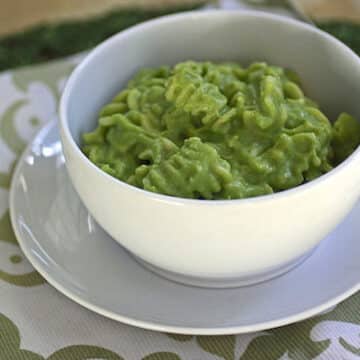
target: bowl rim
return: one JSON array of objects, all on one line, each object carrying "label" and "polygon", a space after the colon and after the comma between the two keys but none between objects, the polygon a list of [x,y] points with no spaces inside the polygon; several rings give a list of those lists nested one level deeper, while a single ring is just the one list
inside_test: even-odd
[{"label": "bowl rim", "polygon": [[208,17],[229,17],[263,19],[271,20],[280,23],[316,34],[337,46],[348,56],[353,58],[360,65],[360,58],[349,47],[333,36],[307,23],[288,17],[261,11],[249,10],[221,10],[217,9],[211,10],[201,11],[196,10],[167,15],[152,19],[130,27],[113,35],[92,49],[74,70],[71,74],[66,84],[60,100],[59,113],[59,120],[61,133],[66,139],[68,144],[79,160],[83,162],[87,167],[96,172],[102,177],[120,187],[158,201],[167,202],[180,205],[214,205],[221,206],[228,205],[253,204],[279,200],[291,196],[296,196],[306,191],[318,186],[337,175],[345,168],[349,167],[356,159],[360,157],[360,146],[349,156],[342,162],[330,171],[313,180],[289,189],[274,193],[247,198],[236,199],[202,200],[172,196],[153,192],[131,185],[112,176],[103,171],[87,158],[73,138],[68,125],[67,109],[72,90],[77,81],[78,77],[83,70],[90,65],[93,59],[104,50],[113,46],[119,40],[130,36],[135,33],[144,32],[150,27],[161,24],[170,24],[175,21]]}]

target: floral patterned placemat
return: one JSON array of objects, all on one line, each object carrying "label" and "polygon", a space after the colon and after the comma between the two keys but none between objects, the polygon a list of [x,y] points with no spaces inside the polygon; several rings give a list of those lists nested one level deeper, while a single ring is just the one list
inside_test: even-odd
[{"label": "floral patterned placemat", "polygon": [[[12,170],[17,159],[26,144],[45,123],[56,116],[58,101],[67,77],[82,56],[30,67],[0,74],[0,360],[81,360],[85,359],[162,360],[303,360],[312,359],[321,360],[342,359],[351,360],[360,358],[360,292],[330,311],[306,321],[273,330],[244,335],[220,336],[192,336],[163,334],[144,330],[118,323],[91,312],[74,303],[47,284],[34,270],[22,254],[11,228],[8,207],[8,194]],[[225,5],[235,7],[235,3],[227,1]]]}]

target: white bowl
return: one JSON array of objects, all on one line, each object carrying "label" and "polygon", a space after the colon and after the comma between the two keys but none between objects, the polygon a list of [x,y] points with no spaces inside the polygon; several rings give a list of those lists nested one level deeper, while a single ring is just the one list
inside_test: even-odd
[{"label": "white bowl", "polygon": [[174,279],[198,285],[223,287],[248,284],[264,280],[284,272],[304,259],[328,233],[339,224],[356,202],[360,194],[360,153],[359,149],[338,167],[327,174],[309,183],[284,192],[250,199],[218,201],[208,201],[177,198],[151,193],[126,184],[106,174],[89,161],[80,150],[81,134],[91,130],[96,126],[98,110],[121,89],[137,70],[143,67],[177,63],[184,60],[238,61],[243,64],[262,60],[285,67],[291,67],[300,74],[308,95],[318,101],[333,120],[341,111],[347,111],[360,118],[360,60],[351,50],[331,36],[311,26],[278,16],[252,12],[209,11],[185,13],[150,21],[115,35],[92,51],[71,75],[61,99],[60,114],[61,137],[67,168],[74,186],[87,208],[99,224],[117,241],[154,270]]}]

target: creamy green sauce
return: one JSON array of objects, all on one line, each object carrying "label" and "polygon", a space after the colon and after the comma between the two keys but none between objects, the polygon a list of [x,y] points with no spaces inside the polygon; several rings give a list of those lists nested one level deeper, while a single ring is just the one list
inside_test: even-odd
[{"label": "creamy green sauce", "polygon": [[288,189],[312,180],[329,171],[352,153],[360,143],[360,123],[351,116],[343,112],[333,125],[322,112],[316,103],[305,96],[298,76],[293,72],[263,63],[253,63],[246,69],[235,63],[188,62],[178,63],[175,67],[164,67],[141,70],[112,101],[101,110],[97,128],[92,132],[83,134],[83,150],[90,160],[107,173],[125,182],[150,191],[178,197],[202,199],[236,199],[268,194]]}]

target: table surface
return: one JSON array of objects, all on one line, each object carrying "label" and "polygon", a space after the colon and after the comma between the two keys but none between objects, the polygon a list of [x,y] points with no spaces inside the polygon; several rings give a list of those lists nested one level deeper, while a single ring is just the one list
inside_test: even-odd
[{"label": "table surface", "polygon": [[102,13],[116,9],[120,9],[130,7],[150,8],[154,9],[169,6],[175,6],[199,3],[203,0],[104,0],[100,1],[96,0],[79,0],[75,1],[71,0],[1,0],[0,23],[0,35],[9,34],[19,31],[30,26],[45,22],[49,23],[75,19],[85,19],[91,16],[97,16]]},{"label": "table surface", "polygon": [[[0,360],[79,360],[88,359],[161,360],[236,360],[280,360],[291,359],[298,360],[359,359],[360,353],[360,292],[327,313],[303,322],[264,332],[242,335],[206,337],[198,336],[170,335],[143,330],[112,321],[85,309],[69,300],[46,283],[34,270],[21,253],[10,225],[8,206],[8,194],[12,170],[17,159],[26,144],[45,123],[56,116],[58,101],[66,79],[78,61],[77,57],[0,73],[0,270]],[[239,6],[237,1],[225,1],[221,5],[233,8]]]},{"label": "table surface", "polygon": [[[69,0],[2,0],[1,4],[0,19],[0,35],[10,34],[40,23],[66,20],[73,19],[82,19],[91,16],[95,16],[115,8],[135,7],[158,8],[166,6],[175,6],[199,3],[204,2],[204,0],[104,0],[100,1],[96,0],[79,0],[75,1]],[[301,6],[310,15],[321,19],[338,18],[360,20],[360,0],[291,0]],[[251,0],[255,2],[281,3],[281,0]]]}]

